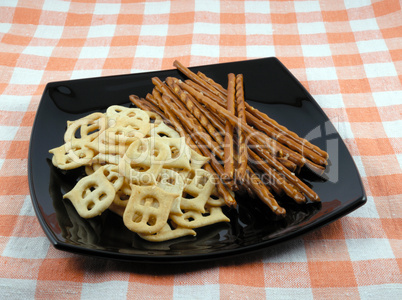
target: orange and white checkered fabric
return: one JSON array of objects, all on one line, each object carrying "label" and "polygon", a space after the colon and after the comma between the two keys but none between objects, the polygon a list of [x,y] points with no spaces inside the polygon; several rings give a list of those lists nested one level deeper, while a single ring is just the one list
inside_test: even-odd
[{"label": "orange and white checkered fabric", "polygon": [[[402,299],[402,170],[402,117],[402,20],[401,1],[394,0],[207,1],[182,1],[46,0],[0,0],[0,292],[5,299],[247,299]],[[28,189],[27,162],[29,139],[35,113],[46,82],[172,68],[172,62],[176,59],[189,66],[257,58],[277,56],[311,93],[334,123],[347,145],[360,171],[368,197],[366,205],[340,220],[300,238],[255,254],[223,262],[166,266],[136,265],[81,256],[55,250],[48,242],[34,214]]]}]

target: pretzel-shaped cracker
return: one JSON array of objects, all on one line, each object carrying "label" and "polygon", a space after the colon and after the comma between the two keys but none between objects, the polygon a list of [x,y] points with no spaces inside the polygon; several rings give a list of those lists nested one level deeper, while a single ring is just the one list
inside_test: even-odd
[{"label": "pretzel-shaped cracker", "polygon": [[173,138],[165,139],[164,142],[170,149],[169,155],[164,162],[164,168],[176,168],[186,170],[190,170],[191,168],[190,164],[191,150],[187,144],[184,137],[182,138]]},{"label": "pretzel-shaped cracker", "polygon": [[212,177],[210,173],[204,170],[200,169],[198,170],[194,170],[189,174],[192,174],[192,177],[184,188],[180,206],[181,210],[193,210],[204,213],[205,211],[205,205],[209,199],[211,194],[215,188],[215,184]]},{"label": "pretzel-shaped cracker", "polygon": [[202,155],[193,149],[191,148],[191,154],[190,163],[191,169],[201,169],[210,159],[210,158],[203,155]]},{"label": "pretzel-shaped cracker", "polygon": [[180,136],[178,132],[165,124],[164,122],[153,127],[150,131],[149,136],[152,137],[158,137],[165,138],[163,137],[172,138],[180,138]]},{"label": "pretzel-shaped cracker", "polygon": [[123,217],[124,224],[132,231],[142,234],[155,234],[164,227],[168,219],[172,203],[179,195],[179,194],[168,193],[158,187],[152,186],[143,186],[131,185],[132,192],[124,212]]},{"label": "pretzel-shaped cracker", "polygon": [[101,152],[100,152],[95,156],[94,156],[91,162],[91,165],[97,164],[102,165],[108,164],[113,165],[118,165],[121,159],[121,156],[112,152],[111,153],[105,152],[107,153]]},{"label": "pretzel-shaped cracker", "polygon": [[121,189],[116,190],[116,194],[114,200],[113,198],[113,203],[116,207],[117,206],[125,208],[126,207],[131,194],[131,187],[129,183],[126,182],[128,181],[124,181],[123,185],[119,188]]},{"label": "pretzel-shaped cracker", "polygon": [[170,154],[170,147],[161,140],[163,139],[153,138],[154,139],[147,138],[139,139],[133,142],[128,148],[119,164],[119,172],[129,180],[129,182],[141,185],[146,185],[155,184],[157,178],[163,167],[164,161]]},{"label": "pretzel-shaped cracker", "polygon": [[120,189],[123,186],[124,182],[124,177],[119,174],[117,165],[106,165],[102,167],[102,170],[103,174],[111,184],[112,184],[116,191]]},{"label": "pretzel-shaped cracker", "polygon": [[65,143],[72,142],[72,143],[79,142],[83,142],[88,144],[92,142],[106,127],[106,119],[103,113],[93,113],[89,115],[74,121],[67,121],[67,129],[64,135],[64,139]]},{"label": "pretzel-shaped cracker", "polygon": [[181,194],[185,186],[185,182],[183,176],[176,172],[170,169],[162,169],[157,179],[157,186],[167,192],[180,195],[174,199],[171,208],[170,213],[179,215],[183,213],[180,208],[181,200]]},{"label": "pretzel-shaped cracker", "polygon": [[75,186],[72,190],[63,196],[64,199],[69,199],[72,203],[80,216],[84,218],[91,218],[99,215],[108,208],[113,201],[116,191],[115,187],[104,174],[104,168],[102,167],[90,175],[82,178]]},{"label": "pretzel-shaped cracker", "polygon": [[171,216],[172,220],[177,224],[185,228],[196,228],[214,224],[220,222],[228,222],[231,220],[224,215],[220,207],[214,207],[206,206],[204,214],[198,211],[191,210],[185,211],[183,215],[180,216],[174,215]]},{"label": "pretzel-shaped cracker", "polygon": [[140,237],[148,241],[155,242],[160,242],[178,238],[181,237],[187,236],[189,235],[196,236],[196,232],[194,230],[187,228],[179,227],[177,226],[172,228],[168,223],[166,224],[165,224],[161,230],[154,234],[138,234]]},{"label": "pretzel-shaped cracker", "polygon": [[206,205],[214,207],[216,206],[220,207],[225,206],[225,201],[219,194],[216,188],[217,187],[215,187],[206,203]]},{"label": "pretzel-shaped cracker", "polygon": [[106,156],[112,155],[116,157],[118,156],[122,157],[131,143],[140,137],[132,137],[132,139],[127,139],[122,133],[120,137],[114,137],[116,132],[109,130],[104,130],[99,136],[99,137],[94,140],[90,145],[91,148],[94,149],[103,155]]},{"label": "pretzel-shaped cracker", "polygon": [[113,119],[116,118],[133,120],[137,120],[142,122],[149,123],[149,115],[144,111],[140,109],[136,108],[130,108],[117,105],[112,105],[107,108],[106,112],[106,116]]},{"label": "pretzel-shaped cracker", "polygon": [[53,165],[61,169],[65,170],[69,170],[84,166],[91,162],[95,155],[95,151],[90,148],[86,142],[75,140],[66,143],[56,148],[49,150],[49,153],[53,153],[52,161]]}]

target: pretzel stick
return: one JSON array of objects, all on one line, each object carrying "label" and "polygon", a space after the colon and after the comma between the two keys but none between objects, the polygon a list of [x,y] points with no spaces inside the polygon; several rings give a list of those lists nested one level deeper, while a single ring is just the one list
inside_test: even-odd
[{"label": "pretzel stick", "polygon": [[176,95],[185,105],[190,113],[197,118],[200,123],[217,143],[222,144],[223,142],[223,138],[215,128],[210,122],[206,116],[197,108],[191,100],[189,94],[184,92],[174,81],[172,78],[166,78],[166,82],[171,89]]},{"label": "pretzel stick", "polygon": [[154,90],[153,91],[154,99],[157,101],[159,106],[163,112],[164,112],[165,116],[176,129],[180,135],[182,137],[186,137],[186,133],[183,129],[181,125],[179,120],[176,117],[170,110],[168,106],[166,105],[162,99],[162,97],[158,91]]},{"label": "pretzel stick", "polygon": [[186,91],[184,91],[188,96],[189,100],[193,102],[193,103],[208,119],[215,128],[218,131],[223,134],[224,134],[225,130],[225,128],[224,124],[222,120],[217,118],[216,115],[215,115],[205,107],[200,104],[191,94]]},{"label": "pretzel stick", "polygon": [[[225,128],[224,151],[224,168],[225,174],[228,180],[233,180],[234,176],[234,145],[233,138],[234,126],[228,121],[226,121]],[[228,76],[228,88],[227,107],[227,111],[233,114],[235,113],[235,75],[231,72]]]},{"label": "pretzel stick", "polygon": [[223,155],[223,151],[218,143],[215,142],[198,121],[187,109],[182,103],[161,80],[155,76],[152,80],[156,87],[163,91],[163,96],[167,97],[172,100],[175,104],[171,109],[183,125],[194,134],[200,137],[205,145],[211,149],[213,153]]},{"label": "pretzel stick", "polygon": [[318,195],[303,182],[293,173],[288,170],[288,169],[283,167],[275,158],[270,155],[265,151],[261,151],[261,147],[257,144],[254,144],[254,141],[252,139],[248,140],[248,141],[251,146],[253,146],[253,150],[270,166],[276,170],[280,173],[291,183],[301,191],[314,202],[321,201]]},{"label": "pretzel stick", "polygon": [[[236,207],[237,205],[235,199],[226,186],[219,180],[217,180],[216,183],[216,187],[219,195],[223,197],[224,201],[228,207]],[[212,173],[216,174],[213,169],[208,163],[205,167],[205,169],[211,173]]]},{"label": "pretzel stick", "polygon": [[[162,111],[156,106],[152,103],[147,101],[144,99],[137,97],[139,96],[134,95],[130,95],[129,98],[131,102],[139,108],[146,111],[150,111],[154,112],[163,118],[164,115]],[[151,95],[150,95],[151,97],[153,96]]]},{"label": "pretzel stick", "polygon": [[[202,146],[213,144],[211,137],[205,132],[201,125],[197,124],[197,119],[188,111],[176,97],[170,97],[164,94],[162,96],[162,100],[165,105],[169,107],[168,109],[180,122],[186,130],[188,132],[195,133],[191,135],[191,137],[202,151],[211,159],[211,165],[215,170],[222,180],[225,180],[225,174],[223,169],[221,165],[207,148]],[[222,150],[217,148],[215,148],[219,146],[210,147],[216,156],[221,159],[225,156]],[[239,188],[234,186],[232,182],[226,182],[233,191]],[[154,83],[159,83],[156,79]]]},{"label": "pretzel stick", "polygon": [[[271,183],[272,189],[273,187],[278,194],[279,194],[281,190],[282,190],[291,197],[294,197],[294,200],[297,202],[305,201],[305,197],[296,190],[282,179],[279,175],[275,174],[274,173],[275,178],[275,182]],[[267,166],[260,158],[258,162],[258,163],[262,165],[264,167],[263,171],[268,169],[270,170],[268,174],[271,174],[275,172]],[[247,167],[247,160],[246,162],[246,169]],[[277,186],[273,184],[278,184],[278,186]],[[247,147],[246,150],[247,152]],[[255,155],[254,158],[255,160]]]},{"label": "pretzel stick", "polygon": [[192,95],[200,102],[206,106],[213,113],[217,116],[221,116],[225,118],[234,126],[241,124],[241,125],[248,136],[258,140],[261,143],[269,147],[273,155],[278,155],[279,150],[276,146],[277,143],[269,137],[253,128],[238,118],[233,114],[209,98],[200,93],[191,87],[187,84],[183,82],[179,82],[179,86],[183,89],[188,91]]},{"label": "pretzel stick", "polygon": [[[225,131],[223,123],[218,119],[216,115],[212,113],[198,102],[191,94],[186,91],[184,92],[188,93],[189,97],[193,102],[207,117],[211,123],[215,128],[221,132]],[[297,165],[291,161],[287,159],[279,157],[276,157],[277,160],[287,168],[291,171],[294,172],[296,169]],[[177,79],[176,82],[180,82]],[[272,148],[267,148],[270,149]]]},{"label": "pretzel stick", "polygon": [[322,175],[325,170],[325,167],[317,164],[307,159],[302,155],[288,148],[280,143],[276,143],[275,145],[282,154],[283,157],[294,163],[299,167],[307,166],[310,169],[315,173],[319,175]]},{"label": "pretzel stick", "polygon": [[[208,118],[211,123],[215,128],[221,132],[224,132],[224,126],[222,122],[218,119],[216,115],[212,113],[198,102],[190,93],[186,92],[189,96],[189,98],[193,101],[194,105],[198,106]],[[296,170],[297,165],[289,160],[280,157],[276,157],[276,158],[282,165],[288,169],[293,172]],[[268,152],[270,148],[268,146]],[[178,80],[175,82],[179,82]]]},{"label": "pretzel stick", "polygon": [[[253,107],[250,104],[246,103],[246,110],[253,114],[253,115],[284,135],[292,139],[296,142],[303,146],[311,150],[325,159],[328,159],[328,153],[324,151],[317,146],[311,143],[307,140],[300,137],[294,132],[281,125],[264,113]],[[199,77],[203,79],[205,83],[206,82],[213,86],[218,90],[224,95],[227,95],[227,91],[220,85],[216,83],[210,78],[204,74],[200,72],[198,72]]]},{"label": "pretzel stick", "polygon": [[[194,145],[199,149],[198,152],[201,151],[203,155],[210,158],[211,160],[211,168],[213,168],[214,174],[220,178],[222,178],[223,170],[222,166],[217,162],[215,156],[205,147],[197,147],[197,145],[201,142],[203,142],[196,136],[192,135],[191,138],[194,142]],[[235,200],[231,194],[228,191],[227,187],[218,179],[219,180],[216,180],[217,185],[217,189],[220,194],[223,197],[226,204],[231,207],[235,207],[237,205]]]},{"label": "pretzel stick", "polygon": [[[271,187],[275,190],[275,192],[279,194],[282,190],[288,195],[293,198],[297,203],[304,201],[305,203],[305,197],[300,193],[297,190],[278,175],[264,162],[255,154],[254,154],[253,158],[255,163],[256,161],[261,168],[262,166],[262,170],[270,170],[267,172],[268,174],[275,173],[271,176],[273,176],[275,180],[275,183],[278,183],[278,186],[274,185],[274,183],[271,183]],[[246,169],[247,167],[247,162],[246,164]],[[251,149],[248,150],[251,151]],[[247,152],[247,147],[246,150]]]},{"label": "pretzel stick", "polygon": [[214,80],[207,76],[203,73],[199,71],[197,73],[198,76],[211,85],[222,94],[222,95],[227,96],[227,90],[219,84],[214,81]]},{"label": "pretzel stick", "polygon": [[[188,137],[193,141],[199,151],[201,151],[203,155],[208,157],[211,159],[210,162],[211,167],[221,179],[223,175],[223,169],[220,163],[216,159],[215,157],[208,148],[201,145],[205,145],[204,140],[198,135],[194,134],[190,134],[194,130],[194,125],[186,121],[188,119],[181,117],[182,113],[179,111],[176,103],[174,103],[173,99],[165,95],[162,95],[163,104],[165,109],[170,113],[172,118],[178,117],[182,123],[178,122],[177,126],[181,128],[186,132]],[[220,180],[217,180],[217,189],[221,192],[226,204],[229,206],[236,206],[236,203],[234,199],[227,190]],[[220,152],[217,152],[218,157],[224,154]]]},{"label": "pretzel stick", "polygon": [[222,94],[212,86],[205,81],[186,67],[179,62],[180,61],[175,60],[173,64],[174,66],[186,76],[190,79],[204,87],[216,95],[219,96]]},{"label": "pretzel stick", "polygon": [[[272,151],[276,152],[280,152],[288,158],[291,162],[296,164],[297,166],[301,167],[307,164],[311,170],[318,174],[322,174],[325,170],[325,169],[314,163],[306,160],[303,156],[284,146],[280,143],[274,143],[274,146],[270,145]],[[203,95],[212,99],[221,106],[226,107],[226,105],[218,98],[214,95],[205,91],[205,89],[193,82],[186,80],[186,83],[181,83],[181,87],[193,95],[194,91],[196,91]],[[267,142],[266,138],[264,138],[259,134],[263,133],[256,130],[252,131],[260,136],[258,138],[261,143]],[[250,131],[246,133],[250,136]],[[245,127],[244,130],[248,130]],[[248,104],[245,102],[246,106]]]},{"label": "pretzel stick", "polygon": [[[191,132],[191,138],[197,143],[199,148],[204,152],[208,153],[210,152],[206,148],[210,148],[215,155],[220,158],[223,158],[223,152],[218,144],[212,140],[212,139],[198,122],[196,118],[191,115],[185,106],[172,94],[170,97],[163,93],[162,98],[162,105],[166,105],[166,110],[167,110],[176,117],[186,130],[187,132]],[[222,179],[225,177],[223,169],[220,163],[216,159],[214,155],[210,154],[209,156],[211,160],[211,165]],[[165,87],[161,85],[161,81],[159,79],[155,79],[154,82],[159,85],[161,90],[165,90]],[[233,184],[227,183],[233,190],[237,189]]]},{"label": "pretzel stick", "polygon": [[[290,170],[294,171],[298,167],[302,167],[305,163],[304,158],[300,155],[296,155],[291,152],[286,148],[275,145],[268,143],[270,150],[271,154],[275,156],[282,156],[284,150],[288,156],[291,160],[288,160],[288,158],[281,158],[281,160],[286,167]],[[223,107],[226,107],[226,105],[220,98],[215,95],[211,93],[206,89],[190,80],[186,80],[181,86],[185,90],[191,94],[192,94],[194,90],[197,91],[205,96],[210,98]],[[316,173],[322,174],[325,169],[321,169],[315,165],[309,167]],[[262,145],[268,141],[260,136],[256,137]],[[221,119],[221,116],[215,114],[216,117]],[[246,133],[250,136],[250,131]],[[254,130],[259,134],[260,132]]]},{"label": "pretzel stick", "polygon": [[[163,96],[160,95],[158,91],[157,92],[156,90],[152,92],[154,93],[156,97],[155,98],[166,115],[167,119],[172,123],[179,133],[184,133],[179,135],[189,137],[194,140],[194,136],[191,137],[188,133],[192,130],[185,129],[187,130],[184,130],[185,125],[181,123],[177,117],[177,116],[171,108],[174,105],[169,105],[169,101],[170,103],[171,99],[165,95],[165,100],[163,100]],[[210,155],[204,155],[211,158],[211,163],[213,167],[219,174],[223,174],[223,169],[221,165],[212,154]],[[204,147],[200,146],[196,147],[199,148],[204,151]]]},{"label": "pretzel stick", "polygon": [[308,160],[304,157],[298,153],[284,146],[280,143],[267,136],[266,134],[261,132],[250,126],[245,122],[242,121],[231,113],[209,98],[200,93],[185,83],[181,82],[180,81],[179,85],[190,93],[199,101],[208,107],[214,114],[224,116],[231,124],[236,125],[242,124],[244,130],[248,136],[251,136],[259,141],[260,145],[261,144],[267,145],[270,149],[272,156],[284,156],[296,164],[300,167],[304,166],[306,164],[315,172],[319,174],[323,174],[324,168]]},{"label": "pretzel stick", "polygon": [[159,105],[157,100],[156,100],[152,94],[148,93],[146,96],[146,100],[147,100],[151,103],[156,107],[158,107],[158,105]]},{"label": "pretzel stick", "polygon": [[[182,125],[173,113],[170,111],[169,106],[164,103],[160,97],[161,105],[164,114],[164,118],[168,120],[173,124],[178,132],[183,132],[186,138],[186,141],[192,149],[198,153],[207,157],[214,157],[210,151],[204,147],[202,148],[197,146],[193,139],[188,132]],[[216,180],[216,186],[218,193],[224,200],[227,205],[235,207],[236,206],[236,202],[233,196],[226,186],[225,186],[218,180]],[[211,173],[215,178],[218,176],[213,167],[211,166],[211,162],[204,164],[204,169]],[[215,163],[222,168],[220,164],[213,158],[212,163]],[[223,172],[223,169],[220,171]]]},{"label": "pretzel stick", "polygon": [[280,157],[276,157],[277,161],[283,165],[285,167],[292,172],[295,172],[297,168],[297,165],[291,161],[287,159]]},{"label": "pretzel stick", "polygon": [[293,199],[298,203],[305,203],[306,199],[303,194],[300,193],[294,186],[290,184],[285,180],[273,169],[258,156],[254,151],[249,148],[248,153],[252,162],[254,166],[266,174],[272,177],[274,181],[280,189],[284,191],[286,195],[287,195]]},{"label": "pretzel stick", "polygon": [[290,149],[304,156],[308,159],[317,164],[322,165],[326,165],[327,163],[326,159],[309,149],[304,147],[298,143],[288,137],[283,135],[274,129],[268,126],[263,122],[247,111],[246,114],[247,122],[254,127],[263,132],[283,145],[287,146]]},{"label": "pretzel stick", "polygon": [[[265,114],[257,110],[247,103],[246,103],[246,109],[251,111],[256,114],[266,123],[275,129],[277,129],[285,135],[295,140],[295,142],[299,143],[301,148],[304,149],[308,148],[308,152],[311,154],[310,150],[316,154],[323,157],[325,161],[319,160],[315,160],[323,162],[322,165],[327,165],[326,159],[328,158],[328,154],[317,146],[300,137],[295,133],[289,130],[285,127],[278,124],[275,120],[271,119]],[[300,167],[305,165],[310,168],[313,172],[317,174],[321,174],[325,171],[325,167],[321,167],[320,165],[308,160],[305,161],[301,155],[295,154],[293,150],[289,151],[279,143],[279,148],[288,155],[290,160],[295,163]],[[208,96],[224,107],[226,107],[219,98],[220,97],[213,96],[202,91],[197,84],[193,84],[192,87]],[[204,81],[211,84],[212,79],[208,80],[204,77]],[[222,94],[224,94],[224,90]]]},{"label": "pretzel stick", "polygon": [[[246,139],[245,134],[242,129],[242,125],[237,127],[238,145],[238,167],[236,170],[236,176],[242,183],[246,171],[248,158]],[[236,109],[238,118],[245,122],[246,122],[245,109],[244,91],[243,82],[243,75],[239,73],[236,77]]]},{"label": "pretzel stick", "polygon": [[257,195],[259,199],[263,201],[276,215],[283,216],[286,214],[286,210],[283,208],[279,206],[279,205],[269,190],[254,172],[249,166],[246,171],[246,175],[245,178],[253,192]]},{"label": "pretzel stick", "polygon": [[227,99],[223,100],[219,97],[212,93],[207,89],[191,80],[185,80],[184,82],[193,88],[197,91],[212,99],[213,100],[223,107],[225,107],[227,106],[226,101],[227,103]]},{"label": "pretzel stick", "polygon": [[[248,185],[252,190],[252,191],[260,197],[262,201],[268,205],[275,213],[280,214],[284,214],[284,210],[282,208],[278,208],[277,202],[272,196],[272,194],[270,198],[267,193],[269,193],[268,189],[261,183],[255,183],[255,177],[253,181],[248,179]],[[211,163],[214,163],[214,157],[210,151],[205,147],[201,147],[200,150],[203,151],[204,155],[211,157]],[[162,98],[165,101],[171,100],[171,105],[167,105],[167,103],[163,103],[170,109],[173,109],[172,113],[174,114],[174,107],[172,99],[165,95],[163,95]],[[192,137],[196,144],[203,143],[196,135]],[[220,172],[219,168],[220,164],[215,162],[213,168],[219,172]],[[259,190],[258,195],[256,191],[257,188]],[[233,206],[233,202],[231,205],[229,201],[229,206]],[[224,200],[227,201],[229,200]]]},{"label": "pretzel stick", "polygon": [[311,143],[307,140],[298,136],[296,133],[279,124],[274,120],[264,113],[246,103],[246,110],[265,123],[278,131],[284,135],[292,139],[302,145],[313,151],[317,154],[321,156],[326,159],[328,158],[328,153],[324,151],[317,146]]}]

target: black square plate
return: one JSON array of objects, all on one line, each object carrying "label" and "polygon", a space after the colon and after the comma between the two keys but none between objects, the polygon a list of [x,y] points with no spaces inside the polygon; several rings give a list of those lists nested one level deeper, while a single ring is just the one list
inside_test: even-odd
[{"label": "black square plate", "polygon": [[154,243],[143,240],[125,228],[121,218],[109,211],[93,219],[81,219],[69,201],[62,199],[62,195],[74,186],[80,171],[63,172],[52,166],[48,150],[62,144],[67,120],[74,120],[96,111],[104,111],[108,106],[116,104],[130,106],[128,95],[133,94],[143,97],[154,88],[150,78],[157,76],[163,81],[168,75],[184,79],[176,69],[162,71],[47,83],[37,112],[30,140],[28,176],[33,206],[42,227],[50,241],[57,249],[107,258],[153,263],[191,262],[223,258],[255,251],[301,235],[333,221],[351,212],[366,202],[366,196],[359,174],[352,158],[341,138],[325,114],[313,98],[276,57],[251,60],[190,68],[194,71],[201,71],[226,87],[228,73],[244,74],[245,98],[249,103],[299,135],[306,138],[329,153],[329,166],[321,178],[304,168],[301,173],[302,179],[311,186],[321,198],[321,203],[309,203],[298,206],[284,196],[277,199],[287,211],[286,219],[278,219],[260,201],[244,197],[237,197],[238,209],[225,208],[225,212],[231,219],[230,223],[213,225],[197,230],[197,237],[187,237],[160,243]]}]

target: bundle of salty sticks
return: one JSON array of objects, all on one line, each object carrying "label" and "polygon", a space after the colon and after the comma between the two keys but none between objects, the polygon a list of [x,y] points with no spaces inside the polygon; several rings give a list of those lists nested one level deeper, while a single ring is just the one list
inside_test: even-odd
[{"label": "bundle of salty sticks", "polygon": [[297,203],[305,203],[309,199],[314,202],[320,201],[319,196],[296,175],[303,166],[307,166],[316,173],[322,174],[327,164],[328,153],[281,125],[264,113],[254,108],[244,100],[243,74],[228,74],[228,84],[225,88],[201,72],[194,73],[178,61],[174,61],[174,66],[188,79],[184,81],[170,76],[163,81],[157,77],[151,78],[154,85],[152,92],[147,94],[145,99],[134,95],[130,95],[131,102],[138,107],[158,114],[184,137],[189,145],[200,154],[209,157],[210,161],[205,165],[205,169],[215,175],[217,190],[229,207],[236,207],[235,192],[246,193],[261,200],[277,215],[284,216],[287,211],[277,203],[274,195],[287,195]]}]

